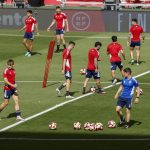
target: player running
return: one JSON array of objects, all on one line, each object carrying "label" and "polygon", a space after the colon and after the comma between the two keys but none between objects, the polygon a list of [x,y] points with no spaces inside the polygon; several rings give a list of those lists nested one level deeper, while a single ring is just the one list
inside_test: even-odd
[{"label": "player running", "polygon": [[25,32],[23,40],[23,44],[25,47],[27,51],[25,55],[26,56],[30,57],[31,56],[32,56],[33,45],[34,35],[34,28],[36,28],[37,36],[41,35],[39,33],[37,22],[36,19],[31,15],[33,14],[32,10],[28,10],[27,13],[27,18],[25,20],[25,26],[19,30],[21,31],[25,30]]},{"label": "player running", "polygon": [[[132,101],[134,92],[134,88],[136,88],[137,92],[137,96],[135,100],[136,104],[139,100],[140,93],[140,89],[138,83],[131,75],[132,72],[130,68],[125,68],[124,71],[124,79],[123,79],[119,88],[115,96],[115,99],[118,99],[116,110],[117,113],[120,119],[120,125],[121,125],[125,124],[125,128],[129,128],[130,126],[131,111],[132,105]],[[122,112],[122,109],[125,105],[126,107],[126,121],[125,123],[125,119]]]},{"label": "player running", "polygon": [[67,18],[66,14],[62,12],[60,6],[57,6],[56,9],[56,14],[55,14],[52,22],[48,28],[47,29],[48,33],[52,27],[52,25],[53,27],[55,23],[56,25],[56,30],[57,46],[57,50],[54,52],[59,52],[60,48],[61,41],[64,47],[65,50],[66,48],[66,46],[64,37],[65,29],[67,33],[68,31],[69,33],[69,27]]},{"label": "player running", "polygon": [[144,40],[145,38],[143,28],[137,24],[137,19],[132,19],[132,27],[130,29],[128,40],[127,44],[130,45],[130,49],[131,65],[134,65],[135,62],[134,57],[134,47],[136,50],[136,62],[138,66],[140,63],[139,61],[140,57],[140,50],[141,42],[140,35],[142,38],[142,40],[144,44]]},{"label": "player running", "polygon": [[125,60],[126,60],[124,52],[121,45],[117,42],[117,36],[112,36],[112,43],[109,44],[107,48],[107,54],[110,55],[111,69],[111,74],[113,79],[112,83],[114,86],[117,82],[117,80],[115,72],[118,66],[118,68],[119,68],[122,75],[123,77],[123,65],[121,61],[121,57],[120,59],[119,54],[121,53],[124,59]]},{"label": "player running", "polygon": [[70,87],[72,80],[71,82],[72,78],[72,72],[71,74],[72,66],[72,59],[71,52],[74,48],[75,46],[75,42],[71,41],[70,40],[68,47],[65,49],[64,50],[62,56],[63,61],[62,68],[62,74],[65,75],[66,81],[65,83],[60,86],[60,87],[56,89],[57,95],[60,96],[61,94],[60,90],[61,91],[65,86],[66,88],[66,97],[67,99],[71,99],[74,98],[74,97],[70,95]]},{"label": "player running", "polygon": [[86,78],[84,82],[83,90],[82,94],[85,94],[86,92],[86,88],[89,81],[92,77],[93,77],[96,83],[98,89],[97,90],[98,93],[105,94],[106,92],[105,93],[101,86],[100,82],[100,78],[99,63],[100,59],[99,58],[99,51],[102,45],[101,42],[96,42],[95,45],[95,47],[89,50],[88,55],[88,65],[86,74]]},{"label": "player running", "polygon": [[21,118],[21,113],[19,105],[18,93],[16,87],[17,89],[17,84],[15,82],[15,77],[16,75],[14,67],[13,69],[14,65],[14,60],[10,59],[7,61],[7,65],[8,67],[4,70],[3,74],[4,82],[5,86],[4,84],[4,100],[2,104],[0,106],[0,113],[9,103],[9,101],[12,95],[12,97],[15,103],[16,119],[17,120],[23,120],[22,116]]}]

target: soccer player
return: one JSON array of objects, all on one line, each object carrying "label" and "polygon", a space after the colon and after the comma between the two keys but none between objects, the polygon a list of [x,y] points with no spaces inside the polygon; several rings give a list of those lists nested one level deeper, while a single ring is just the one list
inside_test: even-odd
[{"label": "soccer player", "polygon": [[93,77],[96,83],[98,90],[97,88],[97,92],[102,94],[106,93],[102,88],[100,82],[100,78],[99,63],[100,59],[99,58],[99,51],[102,45],[101,42],[99,42],[99,41],[95,43],[95,47],[89,50],[88,55],[88,65],[86,73],[86,78],[84,82],[83,90],[82,94],[85,94],[86,92],[86,88],[89,81],[92,77]]},{"label": "soccer player", "polygon": [[57,52],[61,49],[60,48],[61,41],[64,47],[65,50],[66,48],[66,46],[64,37],[65,29],[67,33],[68,31],[69,33],[69,27],[67,18],[66,14],[64,14],[61,10],[60,6],[57,6],[56,9],[56,14],[55,14],[52,22],[48,28],[47,29],[48,33],[52,27],[52,25],[53,27],[55,23],[56,25],[56,30],[57,44],[57,48],[56,52]]},{"label": "soccer player", "polygon": [[16,73],[14,67],[14,60],[10,59],[7,61],[7,65],[8,67],[4,70],[3,74],[4,82],[4,100],[2,104],[0,106],[0,113],[9,103],[9,101],[11,97],[13,98],[15,105],[16,116],[16,120],[23,120],[22,116],[21,118],[21,113],[19,105],[18,93],[16,87],[17,89],[17,84],[15,83],[15,79]]},{"label": "soccer player", "polygon": [[74,97],[70,95],[70,87],[72,80],[72,72],[71,74],[72,66],[72,59],[71,52],[74,48],[75,46],[75,42],[71,41],[70,40],[68,47],[65,49],[64,50],[62,56],[63,61],[62,68],[62,74],[65,75],[66,81],[66,82],[62,84],[59,88],[56,89],[57,95],[59,96],[61,95],[61,91],[65,86],[66,88],[66,98],[69,99],[74,98]]},{"label": "soccer player", "polygon": [[126,60],[124,52],[121,45],[117,42],[117,36],[112,36],[112,43],[109,44],[107,48],[107,54],[110,55],[111,69],[111,74],[113,79],[112,83],[113,85],[117,83],[117,80],[115,72],[118,66],[118,68],[119,68],[122,75],[123,77],[123,64],[122,66],[121,58],[119,56],[120,52],[121,53],[125,61],[125,58]]},{"label": "soccer player", "polygon": [[[131,74],[132,72],[130,68],[125,68],[124,71],[124,79],[123,79],[119,88],[115,96],[115,99],[118,99],[116,110],[117,113],[120,119],[120,125],[121,125],[125,124],[125,128],[129,128],[130,126],[131,111],[132,105],[132,101],[134,92],[134,88],[136,88],[137,92],[137,96],[135,100],[135,102],[139,102],[140,90],[137,80],[132,77]],[[125,105],[126,107],[126,121],[125,123],[125,119],[122,112],[122,109]]]},{"label": "soccer player", "polygon": [[36,19],[31,15],[33,14],[32,10],[28,10],[27,13],[27,18],[25,20],[25,26],[19,30],[21,31],[25,30],[25,32],[23,40],[23,44],[25,47],[27,51],[25,55],[26,56],[30,57],[31,56],[32,56],[33,45],[34,35],[34,28],[36,29],[37,35],[37,36],[41,35],[39,33],[37,22]]},{"label": "soccer player", "polygon": [[137,23],[137,19],[132,19],[132,27],[130,29],[129,35],[128,39],[127,44],[130,45],[130,53],[131,61],[131,65],[134,65],[135,62],[134,57],[134,47],[136,50],[136,64],[139,65],[140,63],[139,64],[140,54],[140,50],[141,42],[140,35],[142,38],[142,40],[144,44],[144,40],[145,38],[143,28],[139,25]]}]

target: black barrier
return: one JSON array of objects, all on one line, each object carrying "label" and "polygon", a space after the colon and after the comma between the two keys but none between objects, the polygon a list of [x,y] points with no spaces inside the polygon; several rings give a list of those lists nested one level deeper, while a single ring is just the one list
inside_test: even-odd
[{"label": "black barrier", "polygon": [[[150,32],[150,13],[148,12],[130,12],[102,11],[90,10],[92,11],[86,10],[64,10],[68,17],[70,29],[72,31],[78,31],[103,32],[128,32],[129,28],[131,25],[131,19],[133,18],[137,18],[140,25],[144,28],[145,32]],[[0,9],[0,28],[3,29],[16,29],[21,27],[24,23],[26,13],[26,9]],[[46,30],[53,18],[54,10],[42,9],[33,9],[34,15],[38,22],[40,30]]]}]

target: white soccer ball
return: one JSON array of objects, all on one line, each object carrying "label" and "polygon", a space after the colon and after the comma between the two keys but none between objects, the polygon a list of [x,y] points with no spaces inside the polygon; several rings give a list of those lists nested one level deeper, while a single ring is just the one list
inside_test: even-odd
[{"label": "white soccer ball", "polygon": [[90,92],[95,93],[96,91],[96,87],[92,86],[90,89]]},{"label": "white soccer ball", "polygon": [[85,68],[81,68],[80,70],[80,74],[83,75],[87,74],[86,73],[86,69]]},{"label": "white soccer ball", "polygon": [[91,129],[90,128],[90,123],[88,122],[87,121],[84,125],[84,129],[87,130]]},{"label": "white soccer ball", "polygon": [[[143,91],[140,87],[140,95],[144,94],[143,93]],[[137,89],[136,92],[137,94]]]},{"label": "white soccer ball", "polygon": [[75,122],[73,125],[74,129],[79,130],[81,129],[81,123],[79,122]]},{"label": "white soccer ball", "polygon": [[116,124],[114,120],[110,120],[109,122],[108,120],[108,128],[116,128]]},{"label": "white soccer ball", "polygon": [[96,130],[103,130],[103,124],[99,122],[98,123],[97,122],[95,126]]},{"label": "white soccer ball", "polygon": [[53,122],[49,123],[49,129],[52,130],[56,130],[57,128],[57,123]]}]

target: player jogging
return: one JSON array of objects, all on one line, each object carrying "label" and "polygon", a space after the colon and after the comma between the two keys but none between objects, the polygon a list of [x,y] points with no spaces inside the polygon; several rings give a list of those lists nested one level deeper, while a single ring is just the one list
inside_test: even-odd
[{"label": "player jogging", "polygon": [[57,95],[60,96],[61,94],[60,90],[61,91],[65,86],[66,88],[66,97],[67,99],[74,98],[74,97],[70,95],[70,88],[72,77],[71,71],[72,69],[72,59],[71,52],[74,48],[75,46],[75,42],[71,41],[70,40],[68,47],[65,49],[64,50],[62,56],[63,61],[62,68],[62,74],[65,75],[66,81],[65,83],[60,86],[60,87],[56,89]]},{"label": "player jogging", "polygon": [[102,93],[103,94],[107,92],[104,92],[101,86],[100,82],[100,78],[99,63],[100,59],[99,58],[99,51],[102,45],[101,42],[96,42],[95,45],[95,47],[89,50],[88,55],[88,65],[86,74],[86,78],[84,82],[83,90],[82,94],[85,94],[86,92],[86,88],[89,81],[92,77],[93,77],[96,83],[98,89],[97,90],[98,93]]},{"label": "player jogging", "polygon": [[15,82],[15,77],[16,75],[14,67],[13,69],[14,63],[15,62],[11,59],[10,58],[7,62],[7,66],[9,66],[4,70],[3,74],[4,82],[5,86],[4,84],[4,100],[2,104],[0,106],[0,113],[9,103],[9,101],[12,95],[12,97],[15,103],[16,119],[17,120],[23,120],[22,116],[21,118],[21,113],[19,105],[19,102],[17,90],[17,88],[16,90],[17,86]]},{"label": "player jogging", "polygon": [[[131,111],[132,105],[132,101],[134,92],[134,88],[136,88],[137,92],[137,96],[135,100],[135,102],[138,102],[139,100],[140,93],[140,89],[138,83],[131,75],[132,72],[130,68],[125,68],[124,71],[124,79],[123,79],[119,88],[115,96],[115,99],[118,99],[116,110],[117,113],[120,119],[120,125],[121,125],[125,124],[125,128],[129,128],[130,126]],[[125,123],[125,119],[122,112],[122,108],[125,106],[126,108],[126,121]]]},{"label": "player jogging", "polygon": [[56,25],[56,30],[57,46],[57,50],[54,52],[58,52],[60,49],[60,47],[61,41],[64,47],[65,50],[66,48],[66,46],[64,37],[65,29],[67,33],[68,31],[69,33],[69,27],[67,18],[66,14],[62,12],[60,6],[57,6],[56,9],[56,14],[55,14],[52,22],[48,28],[47,29],[48,33],[52,27],[52,25],[53,27],[55,23]]},{"label": "player jogging", "polygon": [[117,79],[115,73],[115,72],[118,66],[118,68],[119,68],[122,75],[123,77],[123,65],[121,61],[121,57],[120,59],[119,54],[121,53],[125,61],[125,55],[121,45],[118,43],[117,42],[117,36],[112,36],[112,43],[109,44],[107,48],[107,54],[110,55],[111,70],[111,74],[113,79],[112,83],[113,85],[117,83]]},{"label": "player jogging", "polygon": [[140,53],[141,39],[140,39],[142,36],[142,40],[144,44],[144,40],[145,38],[143,28],[137,24],[137,19],[132,19],[132,27],[130,29],[128,40],[127,44],[130,45],[130,53],[131,61],[131,65],[134,65],[135,62],[134,57],[134,47],[136,50],[136,62],[138,66],[140,64],[139,59],[140,61]]},{"label": "player jogging", "polygon": [[36,28],[37,36],[39,36],[39,32],[37,23],[36,19],[31,15],[33,14],[32,10],[28,10],[27,13],[27,18],[25,20],[25,26],[19,30],[21,31],[25,30],[25,32],[23,40],[23,44],[25,47],[27,51],[25,55],[26,56],[30,57],[31,56],[32,56],[33,45],[34,35],[34,28]]}]

